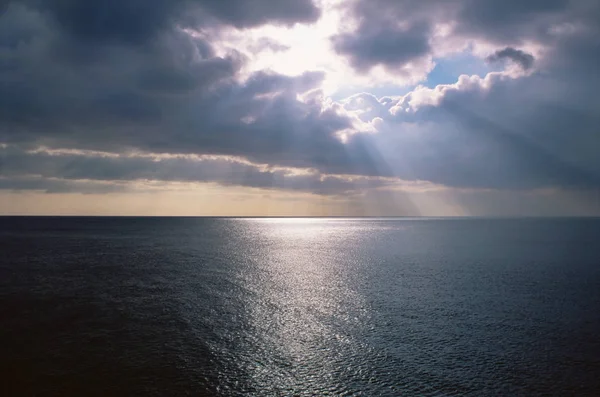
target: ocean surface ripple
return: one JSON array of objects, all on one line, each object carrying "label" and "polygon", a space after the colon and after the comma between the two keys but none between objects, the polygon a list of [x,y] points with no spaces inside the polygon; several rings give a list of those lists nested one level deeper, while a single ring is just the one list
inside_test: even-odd
[{"label": "ocean surface ripple", "polygon": [[26,218],[0,218],[0,366],[3,396],[166,396],[329,396],[484,396],[488,395],[531,396],[600,395],[600,219],[337,219],[99,218]]}]

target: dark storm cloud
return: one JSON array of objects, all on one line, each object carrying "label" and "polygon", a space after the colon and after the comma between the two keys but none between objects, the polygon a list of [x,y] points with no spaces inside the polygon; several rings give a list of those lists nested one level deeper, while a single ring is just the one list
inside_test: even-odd
[{"label": "dark storm cloud", "polygon": [[332,37],[333,46],[338,53],[347,57],[357,70],[363,71],[375,65],[382,65],[392,69],[400,67],[423,56],[430,55],[432,51],[430,44],[431,34],[436,24],[444,23],[453,25],[453,37],[463,41],[471,39],[482,39],[496,44],[517,45],[529,40],[546,40],[550,39],[549,28],[554,24],[566,21],[571,17],[570,12],[577,11],[569,0],[534,0],[530,1],[514,0],[434,0],[430,1],[412,0],[356,0],[348,3],[348,12],[359,21],[357,30]]},{"label": "dark storm cloud", "polygon": [[315,5],[312,0],[283,0],[285,1],[259,0],[194,0],[199,6],[225,23],[229,23],[236,27],[241,28],[255,26],[264,24],[268,22],[273,22],[288,25],[296,23],[307,23],[316,21],[320,16],[320,11]]},{"label": "dark storm cloud", "polygon": [[429,27],[425,24],[417,24],[405,28],[394,26],[391,22],[382,24],[363,24],[355,33],[339,35],[333,38],[333,44],[336,51],[340,54],[348,56],[353,67],[361,72],[365,72],[377,65],[382,65],[390,69],[400,68],[410,61],[425,55],[431,50],[428,42],[429,36]]},{"label": "dark storm cloud", "polygon": [[98,129],[138,125],[143,127],[160,122],[162,115],[178,104],[178,100],[191,92],[204,91],[223,80],[233,77],[241,65],[241,59],[234,53],[222,58],[215,56],[207,42],[176,31],[162,36],[151,44],[139,49],[125,49],[118,47],[96,47],[92,59],[65,58],[58,48],[65,43],[42,14],[23,7],[15,6],[10,8],[0,22],[0,33],[7,31],[14,33],[1,36],[8,38],[5,42],[1,39],[0,77],[4,83],[0,88],[0,134],[9,139],[29,140],[63,138],[93,141]]},{"label": "dark storm cloud", "polygon": [[112,41],[130,43],[141,43],[155,38],[159,32],[177,25],[208,23],[211,18],[223,23],[242,28],[257,26],[269,22],[287,25],[298,23],[315,22],[321,13],[311,0],[279,0],[275,2],[268,0],[84,0],[20,0],[25,3],[41,10],[51,15],[58,26],[67,34],[78,40],[105,41]]},{"label": "dark storm cloud", "polygon": [[533,55],[517,49],[509,47],[497,51],[493,54],[487,57],[486,60],[489,62],[496,62],[504,60],[510,60],[514,62],[520,66],[524,70],[528,70],[533,66],[535,59]]},{"label": "dark storm cloud", "polygon": [[567,17],[565,13],[570,5],[581,0],[529,0],[525,1],[517,0],[463,0],[456,3],[458,26],[456,31],[470,35],[476,35],[498,43],[516,44],[531,38],[547,38],[547,28],[552,24],[560,21]]},{"label": "dark storm cloud", "polygon": [[133,43],[139,43],[153,38],[156,33],[169,26],[179,8],[183,6],[183,2],[179,0],[92,0],[85,1],[72,0],[32,0],[24,2],[32,5],[53,17],[53,21],[67,34],[81,40],[100,41],[121,41]]}]

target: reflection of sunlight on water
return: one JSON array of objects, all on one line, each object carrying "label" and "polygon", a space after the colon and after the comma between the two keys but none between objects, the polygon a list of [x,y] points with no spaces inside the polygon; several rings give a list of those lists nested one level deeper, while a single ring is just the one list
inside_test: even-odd
[{"label": "reflection of sunlight on water", "polygon": [[[360,275],[360,261],[353,251],[351,240],[356,239],[358,230],[342,220],[302,219],[261,219],[250,221],[255,232],[259,234],[263,244],[257,252],[258,267],[256,273],[247,275],[248,287],[256,292],[257,298],[249,309],[255,331],[259,336],[260,359],[247,369],[260,389],[280,392],[305,390],[339,392],[344,388],[340,376],[340,371],[349,370],[350,364],[364,346],[357,345],[354,340],[359,329],[368,327],[368,312],[364,300],[358,292],[357,279]],[[355,362],[351,370],[362,370]]]}]

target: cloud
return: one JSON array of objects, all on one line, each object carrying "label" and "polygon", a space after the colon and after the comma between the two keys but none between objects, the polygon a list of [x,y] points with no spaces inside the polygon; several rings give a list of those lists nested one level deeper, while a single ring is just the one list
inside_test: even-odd
[{"label": "cloud", "polygon": [[196,0],[200,7],[215,16],[220,20],[226,23],[229,23],[238,28],[250,27],[264,24],[269,22],[273,23],[289,25],[296,23],[306,23],[315,22],[320,16],[320,11],[312,0],[286,0],[274,2],[269,0]]},{"label": "cloud", "polygon": [[0,89],[2,105],[0,112],[0,140],[8,143],[111,151],[136,150],[160,153],[187,153],[244,156],[255,162],[298,167],[313,167],[327,173],[377,173],[369,159],[353,156],[365,153],[358,142],[348,150],[338,137],[337,132],[353,128],[353,120],[338,107],[324,105],[318,102],[304,102],[297,96],[319,86],[324,76],[322,72],[308,72],[292,77],[264,71],[254,73],[242,82],[236,76],[245,61],[235,50],[219,57],[207,40],[179,30],[167,33],[140,47],[104,46],[96,47],[90,57],[66,56],[60,47],[66,44],[42,13],[16,4],[5,16],[13,24],[8,26],[14,37],[2,48],[6,55],[0,62],[4,84]]},{"label": "cloud", "polygon": [[253,54],[260,53],[266,51],[270,51],[275,53],[280,52],[288,51],[291,47],[287,45],[283,45],[276,40],[268,37],[261,37],[261,38],[252,43],[249,47],[249,49]]},{"label": "cloud", "polygon": [[[600,122],[600,117],[591,107],[579,109],[565,98],[548,94],[562,91],[562,81],[554,81],[538,75],[516,78],[493,72],[485,78],[462,76],[457,83],[429,89],[422,87],[401,98],[390,110],[390,115],[380,127],[381,133],[373,138],[379,141],[378,149],[394,174],[403,179],[417,178],[450,186],[501,189],[531,189],[555,186],[592,189],[600,185],[600,161],[595,153],[600,144],[600,137],[595,126]],[[580,82],[578,88],[571,86],[574,95],[596,102],[594,91]]]},{"label": "cloud", "polygon": [[[47,190],[53,192],[64,192],[71,186],[75,192],[78,186],[98,184],[96,192],[111,192],[124,189],[133,182],[153,182],[214,183],[224,186],[241,186],[254,188],[288,190],[324,195],[356,194],[363,190],[396,185],[402,181],[386,178],[339,175],[325,175],[311,169],[298,169],[275,167],[264,164],[255,164],[241,158],[218,156],[135,154],[121,154],[75,150],[55,150],[40,148],[33,150],[23,150],[14,146],[8,145],[0,150],[0,170],[3,178],[0,189],[25,190]],[[119,189],[113,190],[109,188],[111,183],[116,183]],[[49,180],[48,185],[44,185],[43,180]]]},{"label": "cloud", "polygon": [[[325,67],[291,75],[265,70],[248,71],[249,57],[268,52],[287,51],[274,36],[248,42],[256,46],[250,54],[223,44],[222,37],[235,29],[239,35],[265,24],[289,26],[317,21],[322,12],[312,1],[254,1],[147,0],[94,1],[24,0],[12,2],[0,17],[0,143],[4,143],[0,166],[3,186],[33,186],[32,175],[76,190],[85,181],[108,184],[143,180],[212,183],[337,195],[389,187],[390,181],[424,181],[457,189],[488,189],[521,190],[547,188],[586,189],[598,186],[600,173],[598,119],[600,7],[595,1],[472,1],[358,0],[342,4],[349,26],[332,35],[330,51],[344,58],[360,75],[379,70],[402,83],[424,80],[435,62],[442,63],[448,54],[465,51],[490,62],[511,61],[529,73],[492,72],[484,76],[462,76],[453,84],[410,87],[396,96],[379,98],[368,90],[334,102],[320,91],[331,70]],[[45,146],[47,152],[31,152]]]},{"label": "cloud", "polygon": [[71,0],[20,0],[25,4],[48,13],[63,32],[74,39],[96,42],[122,42],[132,44],[139,44],[154,39],[164,30],[179,26],[206,24],[213,20],[239,28],[245,28],[268,23],[289,24],[313,22],[319,18],[320,11],[311,0],[283,0],[276,3],[266,0],[91,0],[87,1]]},{"label": "cloud", "polygon": [[366,24],[361,25],[358,30],[350,34],[341,34],[333,38],[333,44],[336,51],[341,54],[348,56],[352,65],[361,72],[367,72],[375,66],[381,65],[391,70],[400,70],[412,62],[426,55],[431,51],[428,41],[430,27],[425,24],[417,24],[409,26],[395,26],[390,22],[384,22],[376,25]]},{"label": "cloud", "polygon": [[535,60],[534,56],[530,54],[520,50],[509,47],[497,51],[493,54],[487,57],[486,60],[489,62],[498,62],[504,60],[510,60],[514,62],[520,66],[524,70],[529,70],[533,65]]},{"label": "cloud", "polygon": [[454,3],[457,11],[454,17],[457,21],[457,32],[469,35],[478,36],[497,43],[516,44],[533,38],[542,39],[547,36],[546,28],[568,16],[567,11],[573,2],[568,0],[533,0],[529,1],[509,0],[502,1],[490,0],[466,0]]},{"label": "cloud", "polygon": [[[600,7],[593,1],[539,3],[490,5],[489,9],[498,11],[496,18],[506,22],[506,32],[499,32],[503,25],[488,20],[497,14],[476,13],[480,3],[470,3],[476,10],[466,11],[466,2],[455,2],[456,9],[438,13],[431,7],[430,21],[453,21],[452,34],[487,43],[488,49],[503,43],[501,48],[494,49],[488,60],[510,60],[531,72],[535,61],[536,71],[527,75],[504,72],[493,72],[484,77],[474,76],[461,76],[456,83],[430,87],[419,86],[399,98],[378,98],[364,93],[345,100],[344,105],[349,111],[357,112],[366,123],[375,120],[380,133],[372,136],[373,144],[390,173],[406,180],[419,179],[459,188],[498,189],[535,189],[555,186],[567,189],[593,189],[600,186],[600,162],[596,153],[600,144],[596,126],[600,120],[595,110],[600,104],[596,93],[600,82],[592,66],[598,59],[600,24],[590,16],[599,14]],[[404,18],[421,15],[419,6],[409,9],[408,2],[383,2],[375,7],[387,16],[402,9]],[[536,55],[506,45],[513,42],[543,47]],[[355,9],[360,9],[362,3],[354,3]],[[527,22],[518,14],[528,15]],[[367,13],[361,24],[370,19]]]},{"label": "cloud", "polygon": [[[574,3],[585,3],[591,0],[580,0],[573,2],[566,0],[536,0],[523,2],[518,0],[499,1],[495,0],[436,0],[424,2],[417,0],[356,0],[345,3],[347,18],[354,21],[354,28],[332,37],[334,47],[339,54],[345,56],[356,69],[363,72],[376,65],[382,65],[392,73],[405,65],[424,59],[430,59],[470,49],[477,46],[492,47],[518,46],[535,42],[546,45],[550,43],[552,38],[550,33],[553,27],[580,17],[580,11]],[[524,60],[522,53],[519,59]]]},{"label": "cloud", "polygon": [[0,191],[11,191],[15,192],[32,191],[40,191],[50,194],[67,193],[96,194],[104,194],[125,192],[132,191],[127,185],[119,184],[113,182],[109,183],[104,183],[96,181],[77,181],[52,178],[30,177],[14,177],[12,178],[0,177]]}]

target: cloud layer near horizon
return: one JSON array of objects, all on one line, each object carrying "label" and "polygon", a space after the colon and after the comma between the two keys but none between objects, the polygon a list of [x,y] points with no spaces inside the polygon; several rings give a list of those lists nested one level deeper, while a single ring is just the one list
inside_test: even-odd
[{"label": "cloud layer near horizon", "polygon": [[[306,192],[321,195],[365,194],[369,191],[426,184],[447,189],[488,189],[500,191],[525,191],[539,189],[592,190],[600,186],[600,101],[597,94],[600,83],[600,4],[592,0],[508,1],[486,0],[419,1],[411,0],[298,1],[238,0],[132,0],[106,1],[12,0],[0,15],[0,189],[56,191],[51,185],[77,192],[75,181],[101,182],[100,192],[120,189],[127,181],[189,182]],[[255,67],[260,61],[295,51],[284,39],[308,24],[321,24],[329,18],[348,22],[328,28],[326,58],[315,58],[313,67],[298,73]],[[432,83],[427,76],[457,56],[467,56],[486,70],[482,75],[457,75],[450,81]],[[343,98],[334,92],[333,99],[322,88],[327,80],[343,73],[363,86]],[[398,95],[378,96],[374,93],[389,87],[400,87]],[[349,88],[339,84],[335,90],[348,93]]]}]

